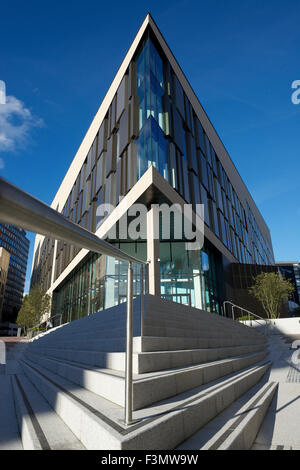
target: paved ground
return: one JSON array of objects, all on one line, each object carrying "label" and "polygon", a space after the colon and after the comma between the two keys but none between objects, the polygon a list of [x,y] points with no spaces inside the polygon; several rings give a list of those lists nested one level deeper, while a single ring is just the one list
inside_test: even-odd
[{"label": "paved ground", "polygon": [[6,356],[6,365],[1,365],[2,370],[0,370],[0,404],[3,406],[0,406],[0,450],[22,450],[23,448],[18,427],[15,410],[11,380],[11,374],[12,374],[19,370],[16,358],[21,351],[20,351],[24,346],[24,339],[15,337],[0,337],[0,341],[5,342]]},{"label": "paved ground", "polygon": [[[300,365],[299,357],[300,351],[295,353],[296,349],[291,349],[294,339],[299,341],[299,337],[289,338],[277,335],[270,337],[269,341],[270,353],[270,358],[273,362],[269,380],[279,382],[278,391],[273,400],[267,415],[258,434],[252,450],[264,450],[268,449],[275,450],[300,450]],[[298,364],[295,364],[292,359],[293,354],[298,360]]]},{"label": "paved ground", "polygon": [[7,349],[10,349],[20,342],[22,342],[26,341],[24,337],[10,337],[0,336],[0,341],[3,341],[5,344]]}]

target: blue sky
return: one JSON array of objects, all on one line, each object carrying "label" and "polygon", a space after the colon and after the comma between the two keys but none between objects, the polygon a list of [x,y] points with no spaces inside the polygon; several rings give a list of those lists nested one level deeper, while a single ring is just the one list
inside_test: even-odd
[{"label": "blue sky", "polygon": [[[300,4],[298,0],[257,0],[155,1],[121,1],[107,2],[87,0],[80,2],[75,0],[13,1],[0,3],[0,80],[5,80],[9,102],[9,109],[6,116],[0,114],[0,172],[2,176],[47,203],[51,203],[61,181],[123,58],[146,14],[150,11],[215,127],[264,217],[271,231],[276,260],[300,260],[299,234],[300,230],[300,158],[299,147],[300,125],[300,106],[292,103],[292,82],[300,79],[300,30],[299,26]],[[26,290],[30,275],[34,235],[30,234],[31,243]]]}]

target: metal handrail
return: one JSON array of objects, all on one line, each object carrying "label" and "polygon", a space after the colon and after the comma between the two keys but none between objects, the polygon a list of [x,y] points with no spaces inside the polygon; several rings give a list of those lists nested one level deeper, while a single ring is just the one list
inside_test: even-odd
[{"label": "metal handrail", "polygon": [[174,294],[163,293],[165,294],[160,294],[161,297],[188,297],[189,301],[189,306],[191,306],[191,294],[189,293],[184,293],[186,294],[182,293]]},{"label": "metal handrail", "polygon": [[62,214],[50,207],[46,204],[0,177],[0,220],[5,223],[11,224],[24,229],[41,234],[47,237],[51,237],[94,252],[113,257],[124,261],[133,262],[146,265],[148,263],[143,261],[125,253],[113,245],[100,238],[95,234],[69,220]]},{"label": "metal handrail", "polygon": [[41,322],[35,325],[28,329],[27,330],[27,335],[28,337],[29,333],[38,328],[40,328],[40,326],[44,323],[46,322],[44,321],[42,322]]},{"label": "metal handrail", "polygon": [[46,327],[45,331],[48,331],[48,322],[54,318],[58,316],[60,317],[60,322],[59,326],[61,325],[62,319],[62,314],[57,314],[53,316],[48,318],[37,324],[27,330],[27,337],[29,333],[37,328],[39,328],[45,323],[46,323]]},{"label": "metal handrail", "polygon": [[9,224],[49,237],[63,241],[87,250],[128,262],[127,310],[126,345],[125,394],[125,425],[133,424],[132,415],[133,389],[132,385],[133,379],[132,369],[133,353],[133,329],[132,325],[133,309],[133,286],[132,263],[136,263],[142,265],[147,266],[149,263],[129,255],[111,244],[103,240],[93,233],[69,220],[63,215],[46,204],[20,189],[6,180],[0,177],[0,218],[1,222]]},{"label": "metal handrail", "polygon": [[224,301],[223,304],[224,314],[226,311],[226,307],[225,309],[226,304],[228,304],[232,306],[232,317],[234,321],[235,319],[234,314],[234,310],[235,308],[239,308],[240,310],[245,312],[248,313],[248,317],[249,321],[254,321],[260,324],[256,319],[251,320],[250,317],[250,315],[255,317],[260,320],[264,321],[266,324],[266,326],[269,326],[269,323],[267,319],[261,317],[247,309],[238,305],[237,305],[230,301]]},{"label": "metal handrail", "polygon": [[47,322],[52,320],[57,317],[60,317],[60,322],[59,326],[61,326],[62,322],[62,314],[60,313],[61,314],[57,314],[53,316],[51,316],[46,320]]}]

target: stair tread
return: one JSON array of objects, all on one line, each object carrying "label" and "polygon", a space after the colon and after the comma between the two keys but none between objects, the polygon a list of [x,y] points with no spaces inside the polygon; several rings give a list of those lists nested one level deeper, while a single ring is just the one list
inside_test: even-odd
[{"label": "stair tread", "polygon": [[249,412],[255,410],[255,403],[259,398],[263,398],[271,387],[275,385],[276,387],[276,383],[268,381],[268,378],[264,376],[256,385],[252,387],[231,405],[218,415],[205,426],[177,447],[177,450],[217,450],[225,441],[234,429],[247,418]]},{"label": "stair tread", "polygon": [[[170,369],[161,370],[161,371],[150,372],[139,374],[133,374],[134,381],[141,381],[163,376],[176,374],[187,371],[192,370],[204,368],[210,366],[232,362],[239,359],[250,357],[260,354],[263,351],[258,351],[258,352],[242,354],[228,358],[204,362],[204,363],[182,366],[184,367],[177,367]],[[43,355],[44,358],[54,362],[58,362],[63,363],[67,365],[81,369],[113,376],[125,379],[125,372],[106,368],[101,368],[96,366],[92,366],[82,363],[76,361],[72,361],[68,360],[55,358],[47,355]],[[39,355],[36,353],[30,352],[30,354]]]},{"label": "stair tread", "polygon": [[[121,423],[124,416],[124,408],[94,393],[79,386],[74,387],[74,383],[48,370],[46,370],[26,359],[25,364],[41,375],[44,379],[49,381],[70,397],[76,400],[92,412],[97,412],[98,418],[101,414],[108,419],[107,424],[111,425],[115,422],[122,430],[127,428]],[[161,417],[163,413],[168,413],[178,407],[181,407],[192,399],[198,399],[204,394],[214,393],[219,388],[225,386],[232,381],[236,380],[262,367],[266,367],[271,363],[262,361],[252,366],[248,367],[242,370],[227,375],[227,376],[213,381],[177,395],[176,397],[168,398],[139,410],[133,412],[133,419],[144,420],[145,425],[148,420]]]},{"label": "stair tread", "polygon": [[[251,343],[253,344],[242,345],[244,344],[239,345],[225,346],[206,348],[201,348],[179,349],[170,350],[152,351],[141,351],[133,352],[134,355],[146,355],[144,356],[153,355],[169,354],[182,353],[190,353],[204,351],[214,351],[222,349],[228,350],[231,349],[237,349],[243,347],[249,347],[264,346],[264,343]],[[60,348],[52,346],[45,347],[45,345],[42,349],[57,351],[71,352],[74,351],[82,353],[86,353],[113,354],[125,354],[125,351],[107,351],[99,349],[100,350],[94,350],[71,348]]]},{"label": "stair tread", "polygon": [[113,421],[117,422],[122,419],[124,410],[123,408],[115,403],[108,400],[80,386],[75,384],[69,380],[53,372],[38,365],[26,358],[27,359],[21,362],[43,377],[42,378],[49,382],[56,387],[62,392],[66,394],[69,398],[74,399],[79,403],[88,409],[96,411],[111,419]]},{"label": "stair tread", "polygon": [[[266,338],[254,330],[230,319],[146,295],[146,304],[144,322],[144,336],[140,335],[140,300],[134,300],[133,337],[133,419],[138,419],[138,423],[126,428],[124,424],[125,379],[126,308],[124,304],[51,330],[33,341],[20,362],[24,372],[23,380],[42,426],[49,413],[55,413],[45,428],[58,418],[87,449],[167,449],[175,448],[215,417],[262,378],[271,364],[266,362],[267,348]],[[40,413],[45,401],[48,412]]]},{"label": "stair tread", "polygon": [[55,412],[41,394],[34,386],[25,375],[19,374],[16,380],[17,382],[17,386],[22,388],[31,409],[29,411],[27,407],[28,414],[29,413],[33,412],[34,418],[37,422],[41,433],[42,433],[45,444],[48,445],[50,450],[60,450],[64,449],[73,450],[82,450],[86,449],[83,445]]},{"label": "stair tread", "polygon": [[[196,337],[192,336],[172,336],[168,337],[159,335],[152,335],[145,334],[142,338],[159,338],[163,340],[167,339],[189,339],[193,340],[197,339],[201,340],[202,339],[208,340],[209,339],[226,339],[230,340],[241,339],[253,340],[254,339],[264,341],[265,338],[254,337],[251,335],[247,335],[243,336],[239,334],[237,335],[233,335],[225,334],[221,336],[208,336],[203,332],[199,330],[199,336]],[[57,342],[57,344],[62,343],[64,344],[67,343],[75,344],[79,342],[98,342],[103,340],[105,341],[109,340],[122,339],[126,336],[106,336],[95,338],[93,332],[90,335],[89,339],[83,338],[79,335],[77,339],[72,338],[68,339],[67,337],[63,338],[59,341],[57,339],[51,338],[51,343]],[[41,346],[48,343],[50,344],[50,340],[48,341],[40,342]],[[142,337],[135,335],[134,338],[140,338]]]}]

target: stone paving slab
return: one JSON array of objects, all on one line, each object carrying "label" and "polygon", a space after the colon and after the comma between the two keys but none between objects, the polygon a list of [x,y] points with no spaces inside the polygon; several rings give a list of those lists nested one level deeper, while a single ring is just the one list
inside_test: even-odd
[{"label": "stone paving slab", "polygon": [[300,430],[299,426],[300,420],[300,364],[294,364],[292,361],[292,356],[296,349],[291,349],[291,344],[295,338],[281,337],[270,337],[269,342],[270,354],[269,358],[273,363],[269,380],[279,381],[278,391],[271,404],[270,408],[253,445],[252,450],[300,450]]}]

